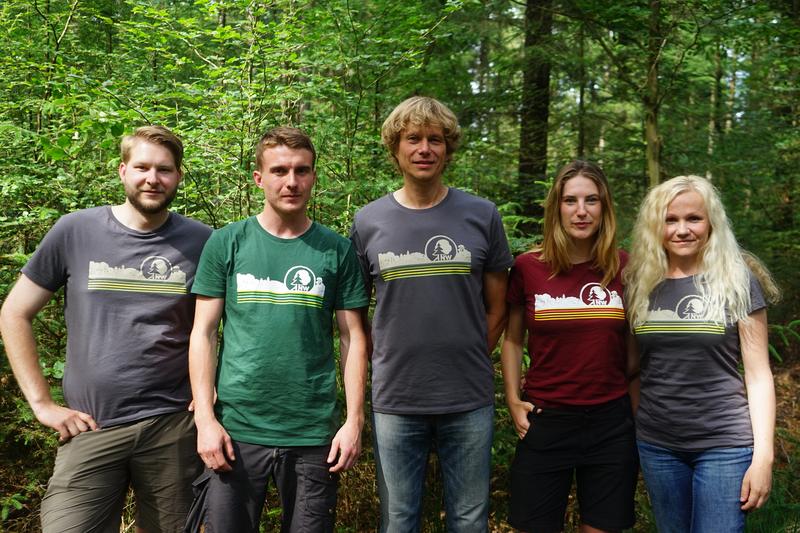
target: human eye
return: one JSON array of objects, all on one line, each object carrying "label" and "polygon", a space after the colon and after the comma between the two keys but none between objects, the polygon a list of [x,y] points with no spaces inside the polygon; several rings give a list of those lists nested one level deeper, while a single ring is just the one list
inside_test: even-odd
[{"label": "human eye", "polygon": [[665,219],[665,223],[668,224],[675,224],[677,221],[677,217],[668,215]]},{"label": "human eye", "polygon": [[569,196],[571,197],[564,197],[562,200],[562,202],[568,205],[572,205],[576,203],[576,198]]},{"label": "human eye", "polygon": [[588,196],[585,201],[587,204],[594,205],[600,202],[600,200],[599,196],[591,195],[593,196]]}]

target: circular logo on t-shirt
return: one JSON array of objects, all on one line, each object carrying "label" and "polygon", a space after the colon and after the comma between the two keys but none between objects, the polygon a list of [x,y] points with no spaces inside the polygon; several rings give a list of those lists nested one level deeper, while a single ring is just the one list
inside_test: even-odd
[{"label": "circular logo on t-shirt", "polygon": [[705,316],[706,304],[700,296],[696,295],[687,295],[679,301],[676,307],[675,312],[681,319],[694,320],[703,318]]},{"label": "circular logo on t-shirt", "polygon": [[312,271],[308,268],[303,266],[295,266],[288,270],[284,280],[285,286],[290,290],[307,292],[316,284],[316,277]]},{"label": "circular logo on t-shirt", "polygon": [[596,306],[609,304],[611,297],[610,292],[599,283],[588,283],[581,290],[580,297],[582,302],[587,305],[592,305]]},{"label": "circular logo on t-shirt", "polygon": [[457,246],[454,240],[444,235],[437,235],[428,240],[425,247],[425,254],[428,259],[432,261],[448,261],[453,259],[457,251]]},{"label": "circular logo on t-shirt", "polygon": [[169,278],[172,272],[172,265],[167,258],[160,256],[148,256],[142,263],[140,267],[141,273],[146,279],[159,280],[165,280]]}]

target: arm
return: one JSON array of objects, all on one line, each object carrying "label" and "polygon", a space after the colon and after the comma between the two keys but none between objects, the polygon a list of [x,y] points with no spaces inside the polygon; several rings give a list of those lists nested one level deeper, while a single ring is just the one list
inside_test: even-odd
[{"label": "arm", "polygon": [[528,415],[534,408],[533,404],[520,400],[521,367],[523,351],[524,331],[524,319],[525,307],[520,305],[512,305],[509,316],[501,351],[501,362],[506,400],[516,431],[520,439],[524,438],[530,426]]},{"label": "arm", "polygon": [[338,462],[328,470],[335,472],[347,470],[354,465],[361,450],[361,432],[364,421],[364,401],[367,367],[367,343],[362,321],[362,310],[336,310],[336,316],[340,337],[341,366],[345,391],[347,415],[345,422],[333,438],[327,462],[332,463],[338,457]]},{"label": "arm", "polygon": [[214,411],[214,390],[217,360],[217,345],[218,329],[224,306],[224,299],[197,296],[194,323],[190,338],[189,355],[189,370],[194,406],[194,416],[198,434],[197,451],[206,466],[217,471],[230,471],[233,467],[228,463],[235,460],[232,439],[217,420]]},{"label": "arm", "polygon": [[753,460],[744,477],[741,492],[742,509],[746,511],[759,508],[767,502],[771,488],[772,468],[774,457],[775,406],[774,382],[769,363],[766,309],[761,309],[751,314],[747,322],[740,321],[738,325],[748,401],[754,441]]},{"label": "arm", "polygon": [[508,283],[508,272],[505,270],[495,272],[486,272],[483,276],[483,284],[484,304],[486,309],[487,327],[487,339],[488,351],[490,355],[494,350],[508,320],[507,305],[505,300]]},{"label": "arm", "polygon": [[639,405],[640,395],[640,356],[635,337],[629,330],[627,336],[626,376],[628,383],[628,392],[630,397],[633,414],[635,415]]},{"label": "arm", "polygon": [[82,432],[97,429],[97,424],[89,414],[57,405],[51,397],[49,385],[41,370],[32,324],[34,318],[52,297],[52,292],[38,285],[23,274],[19,279],[7,297],[0,313],[0,328],[8,357],[13,372],[25,397],[39,422],[57,431],[61,442],[66,441]]}]

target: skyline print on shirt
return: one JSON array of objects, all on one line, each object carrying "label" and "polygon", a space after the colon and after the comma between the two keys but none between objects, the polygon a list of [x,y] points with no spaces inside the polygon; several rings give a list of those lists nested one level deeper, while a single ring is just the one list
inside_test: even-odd
[{"label": "skyline print on shirt", "polygon": [[451,238],[445,235],[435,235],[427,240],[422,252],[414,251],[409,251],[399,254],[389,251],[382,253],[378,253],[378,264],[382,279],[388,282],[396,279],[448,275],[471,275],[471,252],[462,244],[458,244]]},{"label": "skyline print on shirt", "polygon": [[99,261],[90,261],[87,284],[87,289],[91,291],[100,290],[129,292],[167,294],[187,294],[186,281],[186,273],[181,270],[180,266],[173,266],[169,260],[162,256],[149,256],[144,259],[138,268],[132,268],[124,266],[114,267],[105,262]]},{"label": "skyline print on shirt", "polygon": [[546,293],[540,294],[535,294],[534,307],[534,320],[539,321],[596,319],[612,319],[625,320],[625,315],[623,301],[618,292],[604,287],[599,283],[593,282],[582,286],[579,296],[566,296],[554,297]]},{"label": "skyline print on shirt", "polygon": [[236,273],[237,303],[254,303],[280,305],[297,305],[318,308],[322,308],[325,290],[323,278],[314,274],[310,268],[301,265],[297,265],[290,268],[284,276],[283,281],[258,278],[250,273]]},{"label": "skyline print on shirt", "polygon": [[680,333],[725,335],[725,324],[705,319],[706,302],[700,295],[690,294],[679,300],[674,309],[649,309],[646,322],[634,328],[635,335],[640,335],[660,333]]}]

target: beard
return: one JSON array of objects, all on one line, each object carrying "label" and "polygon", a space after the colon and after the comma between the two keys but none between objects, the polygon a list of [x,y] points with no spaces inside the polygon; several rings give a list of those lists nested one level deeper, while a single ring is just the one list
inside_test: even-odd
[{"label": "beard", "polygon": [[125,189],[126,196],[131,205],[138,211],[143,214],[152,215],[160,213],[166,210],[177,195],[177,187],[171,191],[165,191],[164,195],[158,200],[143,201],[140,197],[140,191]]}]

